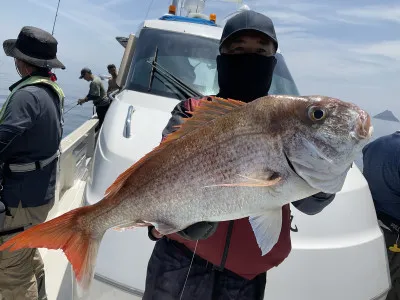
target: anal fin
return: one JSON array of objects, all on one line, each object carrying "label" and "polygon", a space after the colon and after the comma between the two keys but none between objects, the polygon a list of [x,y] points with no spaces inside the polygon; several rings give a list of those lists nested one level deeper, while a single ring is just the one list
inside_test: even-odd
[{"label": "anal fin", "polygon": [[274,246],[277,242],[279,238],[282,226],[282,211],[279,207],[279,209],[271,210],[268,211],[256,216],[250,216],[249,221],[251,225],[257,241],[258,245],[260,248],[263,256],[269,252]]}]

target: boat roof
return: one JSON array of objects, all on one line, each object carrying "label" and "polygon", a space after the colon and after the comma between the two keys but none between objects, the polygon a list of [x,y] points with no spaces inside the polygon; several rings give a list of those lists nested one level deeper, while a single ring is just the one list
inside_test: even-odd
[{"label": "boat roof", "polygon": [[177,21],[170,19],[172,20],[148,20],[144,21],[142,28],[152,28],[177,32],[195,35],[213,39],[219,40],[222,34],[222,28],[218,26],[213,26],[205,24],[195,23],[189,22]]},{"label": "boat roof", "polygon": [[[219,40],[222,34],[223,28],[220,26],[213,24],[207,24],[206,20],[191,18],[175,17],[173,18],[168,15],[165,15],[159,19],[145,20],[138,29],[140,30],[143,28],[152,28],[194,35]],[[117,41],[124,47],[126,47],[129,37],[116,37]],[[277,53],[281,53],[281,52],[278,46]]]}]

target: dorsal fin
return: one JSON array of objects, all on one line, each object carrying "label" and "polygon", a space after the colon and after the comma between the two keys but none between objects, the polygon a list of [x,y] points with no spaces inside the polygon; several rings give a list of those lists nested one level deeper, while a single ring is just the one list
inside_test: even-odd
[{"label": "dorsal fin", "polygon": [[174,127],[179,128],[174,132],[170,133],[158,146],[144,156],[129,168],[117,177],[113,184],[106,190],[107,197],[111,197],[120,190],[124,183],[130,176],[133,173],[146,161],[163,149],[170,143],[203,126],[207,123],[216,119],[246,104],[243,102],[231,99],[226,99],[215,97],[211,97],[212,101],[207,100],[207,98],[201,99],[199,105],[192,111],[187,111],[193,116],[188,118],[184,118],[182,124]]},{"label": "dorsal fin", "polygon": [[226,99],[215,97],[211,97],[212,101],[207,100],[207,98],[201,99],[199,105],[192,111],[187,111],[187,113],[191,113],[192,117],[183,119],[183,123],[174,127],[179,128],[174,132],[170,134],[164,139],[160,145],[160,147],[165,147],[169,143],[193,131],[200,127],[202,127],[207,123],[216,119],[232,111],[233,110],[246,104],[246,103],[239,101],[231,99]]}]

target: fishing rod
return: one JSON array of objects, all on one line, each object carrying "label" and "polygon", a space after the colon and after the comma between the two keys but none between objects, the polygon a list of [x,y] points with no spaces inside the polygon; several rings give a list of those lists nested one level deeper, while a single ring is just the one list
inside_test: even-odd
[{"label": "fishing rod", "polygon": [[27,225],[15,227],[5,229],[0,231],[0,237],[3,236],[9,235],[24,231],[32,226],[32,224],[27,224]]},{"label": "fishing rod", "polygon": [[64,115],[66,114],[74,108],[78,106],[80,104],[78,103],[76,104],[70,108],[66,111],[65,110]]},{"label": "fishing rod", "polygon": [[58,14],[60,2],[60,0],[58,0],[58,3],[55,16],[53,24],[52,35],[54,35],[54,31],[55,27]]},{"label": "fishing rod", "polygon": [[[54,35],[54,31],[57,19],[60,3],[61,0],[58,0],[57,8],[56,11],[54,20],[53,25],[52,31],[52,35]],[[66,111],[65,111],[63,115],[65,115],[73,109],[79,105],[80,104],[76,104],[70,108]]]}]

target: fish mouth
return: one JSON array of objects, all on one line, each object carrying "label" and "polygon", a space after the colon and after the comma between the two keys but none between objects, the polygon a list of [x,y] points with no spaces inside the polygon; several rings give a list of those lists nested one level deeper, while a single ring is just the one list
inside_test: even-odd
[{"label": "fish mouth", "polygon": [[354,135],[358,140],[368,139],[372,136],[373,128],[371,124],[371,119],[368,113],[362,110],[359,113],[355,128]]}]

